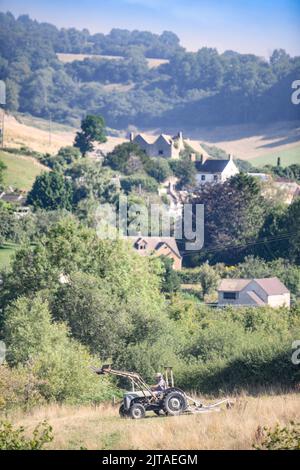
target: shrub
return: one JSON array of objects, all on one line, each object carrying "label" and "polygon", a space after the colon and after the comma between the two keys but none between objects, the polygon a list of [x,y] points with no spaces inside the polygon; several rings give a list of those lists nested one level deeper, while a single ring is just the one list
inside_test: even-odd
[{"label": "shrub", "polygon": [[263,430],[263,437],[259,445],[254,444],[254,448],[258,450],[300,450],[300,423],[291,422],[288,426],[281,427],[278,423],[274,429],[265,427]]},{"label": "shrub", "polygon": [[33,432],[32,437],[26,437],[25,433],[25,429],[22,427],[14,428],[10,422],[6,421],[0,421],[0,450],[41,450],[45,444],[51,442],[53,439],[52,427],[45,421],[41,423],[35,428]]}]

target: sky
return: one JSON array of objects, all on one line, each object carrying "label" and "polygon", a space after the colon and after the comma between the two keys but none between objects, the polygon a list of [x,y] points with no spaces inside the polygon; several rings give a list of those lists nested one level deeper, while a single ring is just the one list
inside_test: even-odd
[{"label": "sky", "polygon": [[79,29],[87,28],[92,33],[100,32],[107,33],[113,28],[147,30],[158,34],[165,30],[172,31],[178,35],[183,46],[193,51],[205,46],[210,47],[216,47],[221,53],[225,50],[233,50],[243,53],[254,53],[261,56],[269,57],[275,48],[283,48],[292,55],[300,55],[300,0],[83,0],[0,0],[0,11],[11,11],[14,15],[27,14],[31,17],[40,21],[46,21],[60,27],[75,27]]}]

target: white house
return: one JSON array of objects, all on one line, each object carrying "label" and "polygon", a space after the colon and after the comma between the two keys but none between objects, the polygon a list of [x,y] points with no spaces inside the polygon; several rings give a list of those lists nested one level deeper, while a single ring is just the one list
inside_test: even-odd
[{"label": "white house", "polygon": [[233,176],[239,173],[239,170],[235,164],[231,155],[227,160],[204,159],[195,162],[196,170],[196,181],[197,185],[202,185],[208,183],[212,184],[216,183],[220,183],[224,182]]},{"label": "white house", "polygon": [[255,307],[264,306],[269,306],[275,308],[282,307],[284,306],[290,308],[290,293],[286,286],[276,277],[271,278],[255,279],[223,279],[220,283],[218,289],[218,306],[236,305],[237,306],[251,306]]},{"label": "white house", "polygon": [[150,157],[158,157],[179,159],[180,153],[184,148],[184,143],[183,139],[182,132],[178,132],[177,136],[172,137],[163,133],[158,136],[147,135],[142,133],[135,135],[134,133],[130,133],[130,141],[139,145],[142,150]]}]

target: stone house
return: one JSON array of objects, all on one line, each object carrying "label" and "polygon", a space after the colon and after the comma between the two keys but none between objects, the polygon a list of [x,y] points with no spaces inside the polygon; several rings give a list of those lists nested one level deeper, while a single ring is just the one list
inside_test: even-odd
[{"label": "stone house", "polygon": [[276,277],[271,278],[255,279],[222,279],[218,288],[218,306],[226,306],[230,305],[241,306],[254,306],[252,307],[269,306],[274,308],[283,307],[290,307],[290,293],[286,286]]},{"label": "stone house", "polygon": [[184,143],[183,139],[182,132],[178,132],[177,136],[172,137],[165,134],[160,134],[157,138],[157,136],[148,135],[140,133],[136,135],[134,133],[130,133],[130,141],[138,145],[150,157],[161,157],[169,159],[179,159],[180,153],[184,148]]},{"label": "stone house", "polygon": [[181,270],[182,264],[182,258],[179,251],[175,238],[171,237],[150,237],[138,236],[136,237],[129,237],[128,239],[132,244],[133,248],[137,251],[139,255],[144,256],[148,256],[152,255],[157,256],[165,256],[173,260],[173,270]]}]

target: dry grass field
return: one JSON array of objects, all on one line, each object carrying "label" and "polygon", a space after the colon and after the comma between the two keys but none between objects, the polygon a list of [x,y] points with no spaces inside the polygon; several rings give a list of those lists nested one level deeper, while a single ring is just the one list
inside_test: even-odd
[{"label": "dry grass field", "polygon": [[25,117],[18,115],[17,119],[11,115],[6,115],[5,120],[5,147],[16,148],[27,147],[38,152],[45,153],[49,153],[53,154],[58,151],[61,147],[71,145],[73,145],[76,130],[56,123],[52,124],[51,143],[49,143],[49,124],[47,120]]},{"label": "dry grass field", "polygon": [[[76,61],[82,61],[87,58],[102,60],[104,59],[107,60],[121,60],[125,58],[121,56],[102,55],[88,54],[79,54],[61,53],[57,53],[57,56],[60,61],[64,63],[70,63]],[[149,68],[155,68],[161,65],[170,62],[166,59],[147,58],[147,60]]]},{"label": "dry grass field", "polygon": [[253,444],[258,444],[261,439],[264,426],[272,427],[277,424],[286,425],[292,420],[300,421],[300,394],[282,394],[280,395],[262,395],[254,398],[243,394],[237,398],[235,406],[231,409],[208,414],[188,415],[176,417],[157,417],[150,412],[148,417],[139,421],[118,418],[118,408],[110,405],[96,407],[84,406],[77,407],[52,405],[36,409],[29,414],[17,413],[7,417],[16,425],[24,425],[29,432],[40,422],[45,419],[53,426],[54,436],[54,441],[46,446],[51,449],[105,449],[109,450],[118,449],[174,450],[211,449],[252,449]]}]

